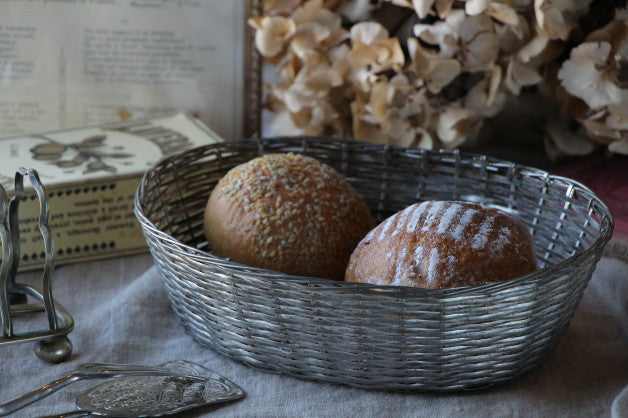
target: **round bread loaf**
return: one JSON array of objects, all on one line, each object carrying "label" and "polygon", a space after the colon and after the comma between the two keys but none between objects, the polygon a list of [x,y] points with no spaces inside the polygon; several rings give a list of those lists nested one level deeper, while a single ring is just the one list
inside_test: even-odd
[{"label": "round bread loaf", "polygon": [[312,158],[296,154],[270,154],[256,158],[232,169],[220,180],[210,195],[205,211],[204,231],[213,252],[217,255],[247,265],[274,270],[293,275],[310,276],[342,280],[351,254],[357,243],[376,225],[362,195],[346,182],[342,176],[331,167]]},{"label": "round bread loaf", "polygon": [[412,205],[390,217],[375,228],[359,243],[352,255],[345,276],[346,281],[427,288],[446,288],[478,285],[515,278],[537,269],[533,244],[531,235],[521,222],[502,211],[464,202],[444,201],[427,201]]}]

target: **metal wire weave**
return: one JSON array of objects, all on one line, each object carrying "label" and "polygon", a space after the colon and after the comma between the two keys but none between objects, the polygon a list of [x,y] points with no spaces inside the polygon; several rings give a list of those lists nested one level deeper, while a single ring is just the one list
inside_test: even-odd
[{"label": "metal wire weave", "polygon": [[[136,195],[136,213],[174,309],[186,330],[200,343],[251,366],[298,377],[365,388],[405,391],[444,391],[477,388],[509,380],[539,365],[549,354],[569,322],[613,229],[613,220],[607,207],[587,188],[577,182],[535,169],[479,155],[455,151],[431,151],[399,148],[332,139],[307,137],[265,139],[205,146],[164,159],[146,173]],[[434,290],[369,285],[300,277],[244,266],[213,255],[207,248],[202,226],[205,203],[216,182],[231,168],[261,154],[298,151],[332,165],[363,194],[379,221],[412,203],[428,199],[473,201],[501,208],[521,218],[534,236],[537,257],[542,269],[512,281],[474,287]]]}]

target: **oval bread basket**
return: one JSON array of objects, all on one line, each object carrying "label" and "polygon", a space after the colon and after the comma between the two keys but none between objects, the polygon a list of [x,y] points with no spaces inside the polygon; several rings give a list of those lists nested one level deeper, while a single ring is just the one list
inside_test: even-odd
[{"label": "oval bread basket", "polygon": [[[201,147],[166,158],[147,171],[136,194],[135,210],[171,303],[183,326],[197,341],[229,357],[258,368],[304,378],[365,388],[404,391],[445,391],[476,388],[507,381],[534,368],[546,358],[569,323],[606,242],[610,239],[613,222],[608,208],[589,189],[570,179],[554,176],[543,171],[484,156],[455,151],[432,151],[409,149],[322,138],[302,137],[229,142]],[[202,227],[205,203],[213,187],[228,170],[259,155],[286,152],[304,153],[334,166],[363,195],[379,221],[413,203],[424,200],[465,200],[500,208],[523,220],[533,235],[540,270],[514,280],[482,286],[434,290],[370,285],[291,276],[238,264],[213,255],[207,246]]]}]

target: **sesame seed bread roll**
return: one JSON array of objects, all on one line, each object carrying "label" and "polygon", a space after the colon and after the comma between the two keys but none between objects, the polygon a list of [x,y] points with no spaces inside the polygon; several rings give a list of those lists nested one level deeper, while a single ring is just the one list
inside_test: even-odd
[{"label": "sesame seed bread roll", "polygon": [[427,201],[412,205],[390,217],[375,228],[359,243],[352,255],[346,272],[345,281],[362,282],[380,285],[391,285],[427,288],[447,288],[478,285],[516,278],[537,269],[531,234],[521,222],[502,211],[464,202],[442,201]]},{"label": "sesame seed bread roll", "polygon": [[232,169],[221,179],[212,192],[205,210],[204,231],[213,252],[217,255],[247,265],[269,269],[293,275],[319,277],[342,281],[351,254],[357,243],[376,225],[363,197],[332,168],[310,157],[291,153],[268,155],[256,158]]}]

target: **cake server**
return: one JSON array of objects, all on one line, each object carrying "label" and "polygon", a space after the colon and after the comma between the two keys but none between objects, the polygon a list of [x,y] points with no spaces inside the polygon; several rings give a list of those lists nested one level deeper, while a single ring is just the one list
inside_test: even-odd
[{"label": "cake server", "polygon": [[228,379],[210,371],[195,363],[184,361],[176,361],[162,364],[158,367],[112,364],[88,364],[80,366],[76,371],[17,399],[0,406],[0,415],[7,415],[51,394],[73,382],[83,379],[109,378],[113,379],[90,389],[78,396],[76,404],[80,410],[53,416],[60,417],[94,415],[117,416],[157,416],[171,414],[199,406],[238,399],[244,396],[244,391]]}]

